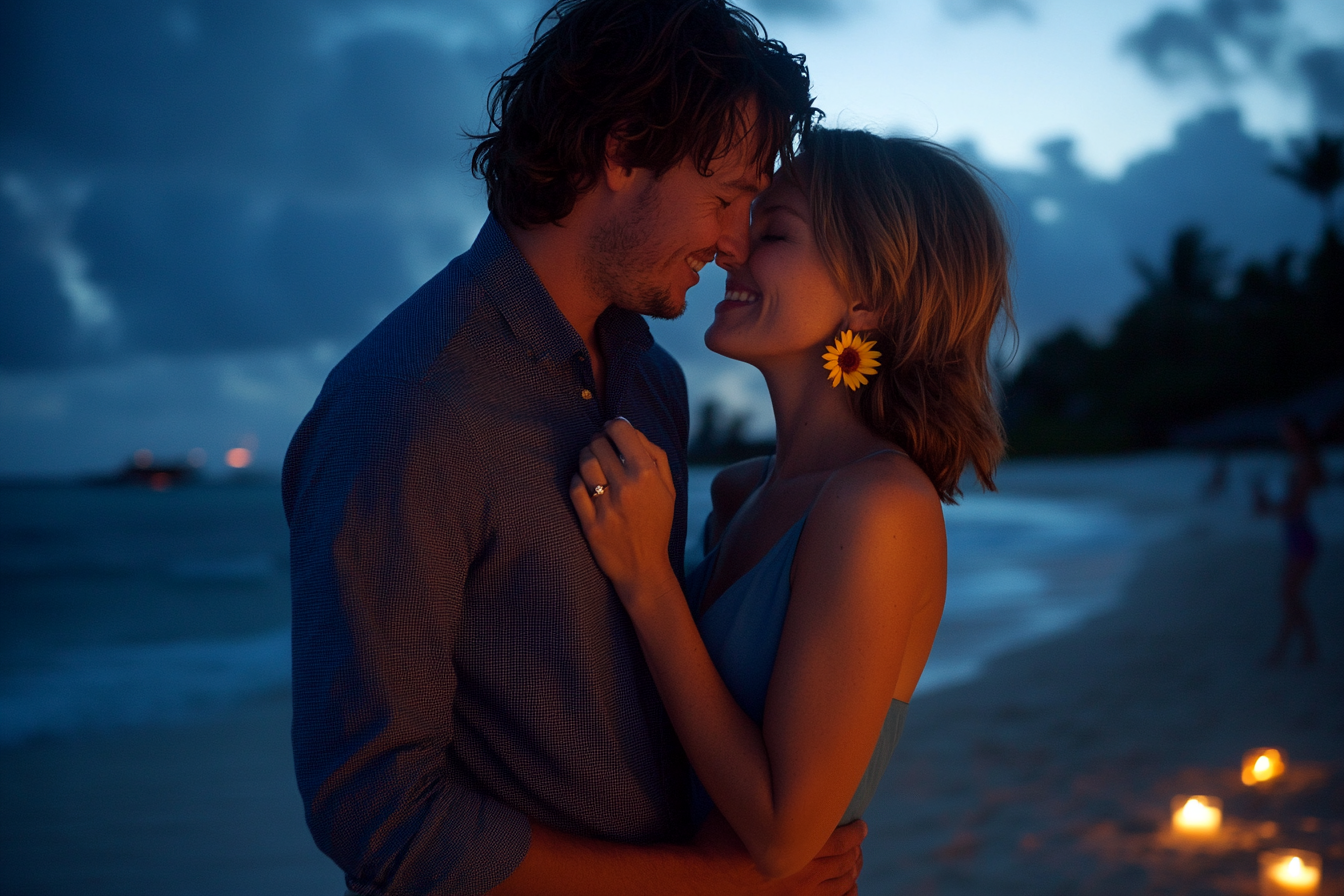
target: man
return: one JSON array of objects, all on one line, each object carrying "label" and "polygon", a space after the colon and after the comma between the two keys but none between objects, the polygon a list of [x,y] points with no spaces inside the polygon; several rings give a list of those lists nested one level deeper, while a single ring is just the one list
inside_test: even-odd
[{"label": "man", "polygon": [[730,263],[746,257],[749,202],[814,115],[803,61],[758,33],[755,20],[721,0],[564,0],[542,19],[552,26],[497,84],[491,99],[492,131],[479,139],[473,167],[487,182],[491,214],[474,245],[399,307],[337,366],[291,444],[285,467],[284,497],[293,539],[295,762],[311,831],[357,893],[842,893],[852,889],[863,826],[838,832],[820,858],[795,878],[767,883],[720,820],[687,844],[687,770],[622,607],[589,553],[566,493],[580,450],[612,416],[625,416],[667,452],[680,492],[669,557],[681,569],[686,520],[687,399],[681,369],[652,340],[640,314],[676,317],[700,268],[718,255]]}]

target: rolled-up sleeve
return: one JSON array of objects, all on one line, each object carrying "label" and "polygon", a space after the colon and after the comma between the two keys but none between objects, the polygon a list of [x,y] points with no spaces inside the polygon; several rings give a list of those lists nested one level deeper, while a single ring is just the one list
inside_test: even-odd
[{"label": "rolled-up sleeve", "polygon": [[453,657],[462,618],[464,588],[475,559],[491,544],[490,495],[478,444],[448,400],[413,383],[389,378],[328,385],[293,440],[285,465],[284,498],[291,529],[293,614],[294,754],[299,786],[314,841],[345,871],[351,888],[364,893],[472,894],[485,892],[511,874],[529,849],[530,829],[526,816],[482,792],[452,757],[454,699],[458,684]]}]

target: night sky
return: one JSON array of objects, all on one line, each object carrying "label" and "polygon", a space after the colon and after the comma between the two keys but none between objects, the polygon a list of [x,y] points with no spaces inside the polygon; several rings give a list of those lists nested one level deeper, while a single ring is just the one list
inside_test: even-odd
[{"label": "night sky", "polygon": [[[43,2],[4,3],[0,26],[0,475],[85,472],[113,468],[140,447],[167,458],[201,446],[217,470],[226,449],[255,439],[259,467],[277,469],[289,437],[335,361],[380,319],[470,242],[485,215],[482,193],[468,173],[463,132],[480,128],[488,85],[526,47],[541,4],[511,0],[437,2]],[[1068,321],[1101,332],[1139,288],[1131,258],[1159,259],[1174,228],[1197,222],[1227,251],[1229,262],[1313,243],[1320,224],[1318,208],[1267,171],[1288,138],[1344,125],[1344,5],[1329,0],[1079,3],[1074,0],[773,0],[747,4],[793,51],[807,54],[827,123],[933,137],[970,153],[1002,188],[1017,247],[1016,295],[1024,345]],[[707,353],[699,341],[723,282],[709,268],[683,320],[655,325],[655,334],[686,366],[694,402],[710,394],[754,412],[757,429],[770,424],[756,372]]]}]

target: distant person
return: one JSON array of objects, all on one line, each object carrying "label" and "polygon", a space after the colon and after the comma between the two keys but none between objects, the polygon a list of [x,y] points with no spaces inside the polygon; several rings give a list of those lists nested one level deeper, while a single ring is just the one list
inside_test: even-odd
[{"label": "distant person", "polygon": [[768,384],[777,426],[777,454],[726,467],[714,480],[707,556],[682,586],[664,545],[676,525],[676,461],[633,421],[615,420],[582,451],[570,494],[594,553],[630,614],[660,693],[698,778],[695,807],[698,818],[718,808],[766,875],[788,875],[803,867],[838,826],[862,814],[894,749],[941,619],[946,591],[946,544],[941,502],[952,502],[968,464],[988,489],[1004,447],[988,356],[992,330],[1008,303],[1008,245],[996,209],[975,171],[951,151],[924,140],[884,138],[860,131],[813,129],[798,157],[753,204],[750,256],[729,260],[726,293],[704,338],[711,350],[758,367]]},{"label": "distant person", "polygon": [[750,202],[814,117],[804,60],[762,34],[757,20],[722,0],[564,0],[546,13],[526,57],[502,76],[491,95],[491,128],[473,158],[486,183],[490,213],[474,244],[390,315],[334,369],[289,448],[282,486],[292,545],[295,764],[310,831],[358,894],[813,894],[853,893],[863,824],[829,834],[794,876],[769,882],[722,820],[710,819],[693,842],[686,763],[621,603],[589,551],[567,493],[577,454],[612,417],[626,416],[664,453],[675,497],[659,551],[673,566],[681,563],[686,529],[687,392],[682,370],[653,340],[642,316],[677,317],[704,264],[745,262]]},{"label": "distant person", "polygon": [[1317,643],[1310,614],[1302,593],[1307,579],[1319,553],[1319,540],[1309,517],[1309,499],[1312,492],[1325,484],[1325,473],[1310,430],[1302,416],[1289,416],[1280,423],[1280,436],[1293,457],[1286,495],[1282,501],[1274,502],[1267,496],[1262,483],[1257,482],[1255,488],[1255,510],[1259,515],[1277,515],[1282,523],[1286,552],[1281,585],[1282,622],[1275,642],[1267,660],[1270,666],[1282,663],[1293,636],[1300,632],[1303,644],[1302,660],[1305,665],[1314,664],[1317,654]]},{"label": "distant person", "polygon": [[1226,449],[1219,449],[1214,455],[1209,475],[1202,489],[1202,496],[1205,501],[1215,501],[1223,496],[1227,489],[1230,469],[1230,452]]}]

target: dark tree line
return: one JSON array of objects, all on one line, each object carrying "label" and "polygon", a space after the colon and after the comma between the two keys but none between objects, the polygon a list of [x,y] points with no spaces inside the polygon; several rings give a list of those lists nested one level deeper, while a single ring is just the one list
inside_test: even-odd
[{"label": "dark tree line", "polygon": [[1236,272],[1229,289],[1224,251],[1210,244],[1197,226],[1175,233],[1165,263],[1159,266],[1140,260],[1134,262],[1146,288],[1102,343],[1073,328],[1064,329],[1037,346],[1005,388],[1005,417],[1013,453],[1067,453],[1147,448],[1165,445],[1173,428],[1246,405],[1286,399],[1344,372],[1344,250],[1333,207],[1334,195],[1344,181],[1344,138],[1320,134],[1313,140],[1294,143],[1292,160],[1273,169],[1322,202],[1323,220],[1320,242],[1303,258],[1287,249],[1270,261],[1251,261]]},{"label": "dark tree line", "polygon": [[727,413],[717,401],[711,399],[702,403],[699,408],[696,435],[690,442],[687,459],[691,465],[720,465],[733,463],[753,457],[775,453],[774,439],[754,440],[747,436],[746,428],[750,420],[750,414],[745,412]]}]

